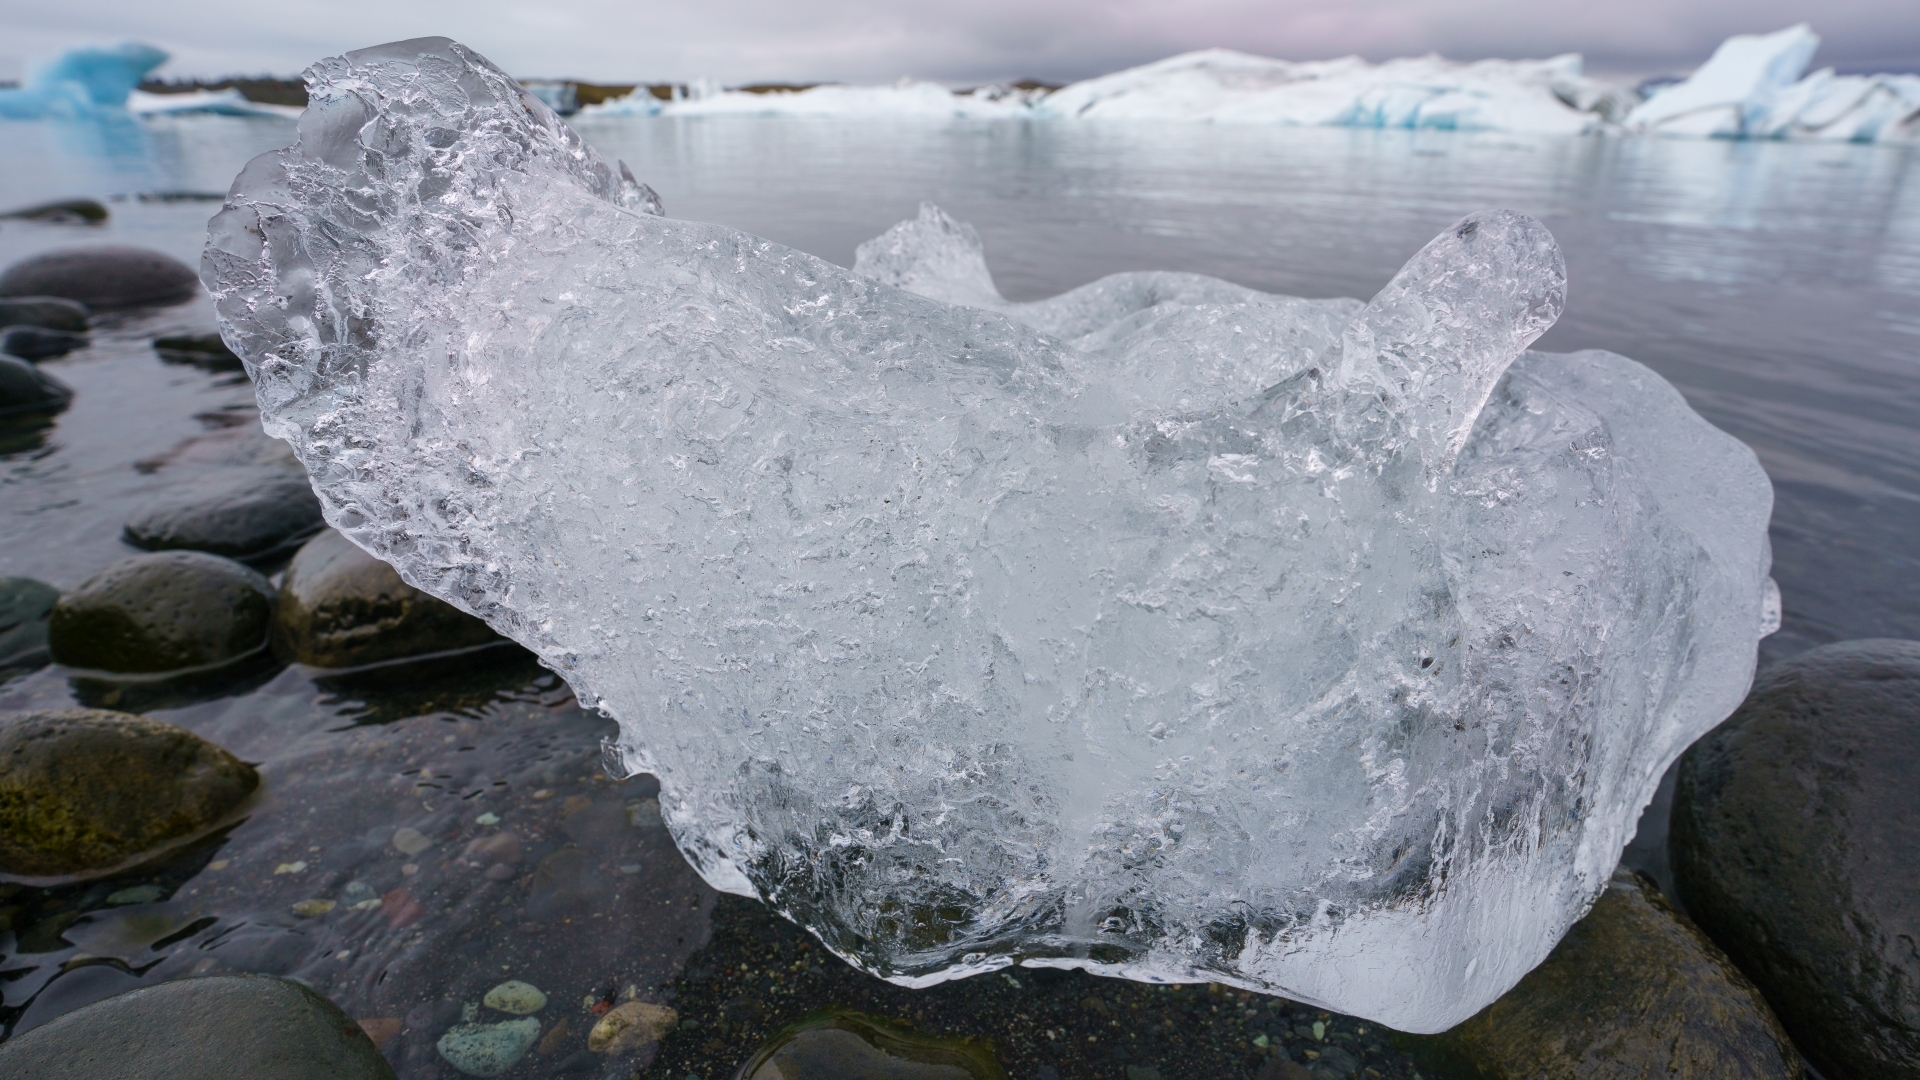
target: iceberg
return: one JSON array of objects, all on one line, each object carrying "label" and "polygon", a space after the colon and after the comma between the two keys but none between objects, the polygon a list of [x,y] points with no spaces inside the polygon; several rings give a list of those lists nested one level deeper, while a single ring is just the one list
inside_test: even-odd
[{"label": "iceberg", "polygon": [[128,43],[112,48],[89,47],[72,49],[33,75],[23,87],[0,89],[0,119],[76,118],[92,116],[104,110],[116,111],[125,107],[128,96],[149,72],[167,60],[166,52],[144,44]]},{"label": "iceberg", "polygon": [[1370,302],[1284,298],[1192,274],[1123,273],[1033,304],[1002,299],[973,230],[931,207],[860,248],[855,272],[728,228],[662,217],[656,200],[493,65],[456,43],[434,37],[362,50],[315,64],[297,144],[247,164],[211,225],[202,270],[229,343],[254,379],[266,429],[295,448],[333,526],[421,587],[527,646],[620,725],[609,767],[657,774],[665,817],[684,855],[718,888],[763,898],[864,970],[912,987],[1023,963],[1153,981],[1224,981],[1423,1032],[1448,1028],[1514,986],[1599,894],[1668,764],[1737,705],[1750,683],[1758,639],[1779,624],[1766,536],[1772,489],[1750,450],[1700,419],[1660,377],[1623,356],[1526,351],[1563,310],[1566,272],[1554,238],[1535,220],[1499,209],[1470,215],[1435,238]]},{"label": "iceberg", "polygon": [[660,116],[745,115],[801,117],[1018,119],[1030,117],[1036,93],[998,86],[956,91],[935,83],[904,79],[890,86],[819,85],[800,90],[759,92],[728,90],[707,83],[695,83],[686,95],[668,102],[655,97],[643,86],[630,95],[581,110],[587,114]]},{"label": "iceberg", "polygon": [[1686,79],[1661,90],[1634,108],[1623,121],[1630,131],[1670,136],[1793,139],[1864,142],[1910,140],[1920,124],[1920,75],[1840,76],[1829,67],[1801,78],[1819,46],[1819,36],[1803,23],[1766,35],[1736,35],[1721,44],[1706,64]]},{"label": "iceberg", "polygon": [[204,90],[175,93],[152,93],[135,90],[128,95],[125,106],[130,114],[143,117],[192,114],[251,117],[297,118],[304,110],[298,107],[259,103],[247,99],[237,88],[227,88],[219,90]]}]

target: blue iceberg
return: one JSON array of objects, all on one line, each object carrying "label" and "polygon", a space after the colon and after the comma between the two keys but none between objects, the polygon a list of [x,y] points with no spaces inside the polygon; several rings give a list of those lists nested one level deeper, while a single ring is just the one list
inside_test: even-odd
[{"label": "blue iceberg", "polygon": [[17,119],[68,118],[90,117],[104,110],[123,111],[129,95],[146,75],[168,59],[168,54],[153,46],[129,42],[112,48],[88,47],[69,50],[18,88],[0,90],[0,118]]}]

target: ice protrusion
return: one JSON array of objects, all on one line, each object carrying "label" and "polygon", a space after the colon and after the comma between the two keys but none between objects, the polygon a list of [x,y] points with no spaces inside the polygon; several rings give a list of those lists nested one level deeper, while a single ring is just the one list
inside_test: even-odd
[{"label": "ice protrusion", "polygon": [[714,885],[763,897],[863,969],[914,986],[1023,962],[1146,979],[1226,981],[1425,1032],[1451,1026],[1514,985],[1602,889],[1666,765],[1744,696],[1763,622],[1770,488],[1750,450],[1704,423],[1658,375],[1611,353],[1522,353],[1563,303],[1565,266],[1542,225],[1504,210],[1470,215],[1427,246],[1371,305],[1271,296],[1192,274],[1123,274],[1027,305],[999,296],[974,232],[931,208],[863,249],[858,273],[723,227],[634,212],[628,181],[495,67],[444,38],[364,50],[315,65],[299,143],[250,163],[212,224],[203,270],[228,338],[255,379],[267,431],[294,444],[334,525],[421,588],[488,619],[620,721],[619,761],[660,776],[663,812],[684,853]]}]

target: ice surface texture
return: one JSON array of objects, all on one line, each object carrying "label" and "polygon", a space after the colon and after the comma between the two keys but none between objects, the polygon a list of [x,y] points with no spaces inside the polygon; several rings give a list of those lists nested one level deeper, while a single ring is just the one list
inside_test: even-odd
[{"label": "ice surface texture", "polygon": [[1369,304],[1283,298],[1188,274],[1122,274],[1033,305],[1000,299],[972,231],[930,208],[861,249],[859,274],[739,232],[632,211],[638,190],[489,63],[441,38],[366,49],[316,66],[298,145],[251,162],[213,223],[204,268],[228,337],[254,375],[267,429],[296,447],[334,525],[424,588],[528,646],[622,725],[616,758],[659,775],[668,823],[689,859],[719,888],[762,896],[859,966],[911,986],[1023,962],[1156,980],[1222,980],[1429,1032],[1470,1016],[1534,966],[1600,890],[1667,763],[1741,700],[1767,620],[1769,483],[1748,450],[1701,420],[1649,370],[1611,353],[1521,354],[1562,309],[1563,261],[1541,224],[1508,211],[1473,214],[1435,239]]}]

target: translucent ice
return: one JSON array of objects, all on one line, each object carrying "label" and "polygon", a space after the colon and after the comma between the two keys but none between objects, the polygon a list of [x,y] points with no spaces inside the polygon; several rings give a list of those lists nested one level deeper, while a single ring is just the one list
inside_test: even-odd
[{"label": "translucent ice", "polygon": [[230,342],[250,366],[269,431],[294,444],[334,525],[425,588],[530,647],[621,724],[615,759],[660,775],[665,815],[686,856],[718,887],[764,897],[857,965],[911,986],[1023,962],[1155,980],[1218,979],[1428,1032],[1470,1016],[1536,964],[1603,886],[1667,763],[1739,702],[1778,602],[1767,578],[1770,487],[1754,458],[1647,369],[1610,353],[1522,354],[1562,310],[1563,262],[1542,225],[1507,211],[1472,214],[1423,248],[1370,304],[1278,298],[1192,275],[1123,274],[1034,305],[1001,300],[970,230],[930,208],[860,250],[860,274],[719,226],[672,220],[506,76],[456,43],[429,38],[361,51],[316,65],[298,144],[250,163],[212,224],[204,268]]}]

